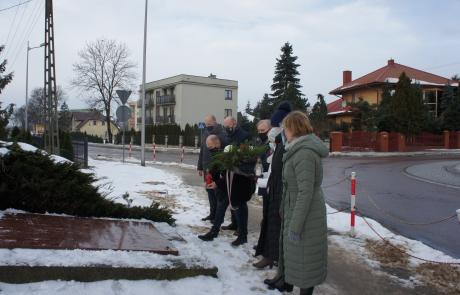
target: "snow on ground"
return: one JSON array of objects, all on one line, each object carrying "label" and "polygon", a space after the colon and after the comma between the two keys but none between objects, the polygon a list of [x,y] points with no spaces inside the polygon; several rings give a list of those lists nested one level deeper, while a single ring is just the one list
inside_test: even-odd
[{"label": "snow on ground", "polygon": [[[199,257],[205,262],[217,266],[219,270],[217,279],[206,277],[189,278],[176,281],[115,281],[111,280],[89,283],[55,281],[20,285],[0,284],[0,289],[9,294],[77,294],[183,294],[185,289],[190,294],[280,294],[267,290],[262,279],[273,276],[274,270],[256,271],[251,265],[254,260],[252,246],[256,243],[257,233],[250,234],[248,244],[235,249],[229,244],[235,237],[225,232],[212,242],[203,242],[197,238],[197,234],[206,232],[210,225],[199,219],[207,214],[208,206],[206,199],[202,197],[203,189],[185,185],[179,177],[153,167],[144,167],[128,163],[124,164],[117,162],[91,160],[90,165],[94,167],[93,172],[99,177],[106,177],[102,182],[111,181],[113,189],[108,193],[108,197],[120,202],[125,202],[120,196],[128,191],[135,205],[149,205],[151,199],[142,192],[150,191],[167,192],[162,195],[154,195],[162,202],[166,200],[174,211],[177,225],[174,229],[165,224],[155,224],[167,236],[178,234],[184,238],[185,242],[177,241],[172,242],[182,255],[192,261],[195,257]],[[40,259],[53,263],[67,264],[78,263],[79,259],[87,264],[91,256],[104,259],[104,263],[113,263],[118,266],[132,264],[138,266],[163,263],[160,258],[143,253],[122,253],[114,251],[85,251],[79,250],[57,253],[63,250],[34,250],[16,249],[0,251],[0,264],[7,263],[35,264]],[[365,239],[378,239],[361,217],[357,217],[356,224],[357,239],[348,237],[350,215],[345,213],[328,214],[328,227],[339,234],[331,237],[334,241],[352,252],[365,253],[363,243]],[[374,220],[367,219],[377,232],[393,243],[407,246],[411,254],[436,261],[460,261],[452,258],[417,241],[396,235]],[[331,213],[336,211],[327,205],[327,211]],[[415,265],[420,262],[412,259],[411,263]]]},{"label": "snow on ground", "polygon": [[[107,281],[88,283],[55,281],[17,285],[0,283],[0,289],[9,294],[74,294],[78,293],[87,294],[183,294],[186,289],[188,294],[280,294],[274,291],[268,291],[263,283],[263,279],[274,275],[274,271],[255,271],[251,265],[254,260],[252,247],[256,241],[256,234],[250,235],[250,242],[242,247],[234,248],[229,244],[236,237],[224,232],[215,241],[204,243],[196,236],[209,230],[209,223],[201,222],[201,217],[205,216],[208,210],[206,201],[200,196],[204,191],[185,185],[179,177],[152,167],[142,167],[138,165],[104,161],[91,160],[89,164],[94,167],[92,171],[99,177],[106,177],[103,182],[111,181],[113,189],[107,197],[123,202],[120,195],[128,191],[135,205],[150,205],[149,199],[141,192],[146,191],[166,191],[169,198],[172,198],[177,227],[173,228],[165,224],[155,224],[159,230],[167,235],[179,234],[187,242],[173,241],[173,246],[179,250],[181,256],[196,264],[194,258],[200,257],[204,264],[210,263],[219,269],[218,278],[201,277],[184,279],[177,281]],[[145,253],[108,251],[56,250],[41,250],[15,249],[0,252],[0,264],[38,265],[43,262],[47,265],[85,265],[102,260],[104,264],[113,263],[117,266],[135,266],[142,267],[167,262],[165,256]]]}]

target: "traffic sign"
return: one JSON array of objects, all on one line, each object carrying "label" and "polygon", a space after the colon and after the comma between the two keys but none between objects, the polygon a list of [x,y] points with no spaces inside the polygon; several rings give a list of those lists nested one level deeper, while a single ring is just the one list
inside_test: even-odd
[{"label": "traffic sign", "polygon": [[198,124],[198,128],[201,129],[205,129],[205,127],[206,127],[204,122],[199,122]]},{"label": "traffic sign", "polygon": [[119,122],[123,122],[123,123],[128,121],[131,116],[131,110],[128,106],[122,105],[123,106],[119,106],[116,111],[116,115]]},{"label": "traffic sign", "polygon": [[122,103],[122,105],[125,105],[131,93],[131,91],[129,90],[116,90],[116,92],[119,98]]}]

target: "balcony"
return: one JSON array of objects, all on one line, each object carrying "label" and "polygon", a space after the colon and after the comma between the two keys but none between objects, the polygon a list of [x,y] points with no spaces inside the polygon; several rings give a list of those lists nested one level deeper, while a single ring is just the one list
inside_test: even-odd
[{"label": "balcony", "polygon": [[165,95],[161,96],[157,96],[156,99],[156,105],[174,105],[176,104],[175,97],[174,95]]},{"label": "balcony", "polygon": [[175,123],[175,119],[174,115],[171,115],[167,116],[157,116],[155,120],[155,124],[173,124]]}]

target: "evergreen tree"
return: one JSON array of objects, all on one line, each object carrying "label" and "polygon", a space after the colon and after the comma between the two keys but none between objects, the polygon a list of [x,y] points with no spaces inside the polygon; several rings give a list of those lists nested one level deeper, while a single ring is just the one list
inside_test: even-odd
[{"label": "evergreen tree", "polygon": [[245,108],[245,113],[251,115],[253,115],[253,109],[251,107],[250,101],[248,101]]},{"label": "evergreen tree", "polygon": [[[9,119],[13,113],[13,104],[11,104],[4,109],[1,108],[1,101],[0,103],[0,139],[6,139],[7,137],[7,132],[6,128],[9,122]],[[13,77],[13,73],[3,74],[6,70],[6,68],[7,60],[5,59],[4,61],[0,63],[0,93],[1,95],[3,89],[11,82]],[[0,46],[0,55],[3,50],[4,50],[4,46]]]},{"label": "evergreen tree", "polygon": [[460,131],[460,91],[457,91],[457,95],[453,97],[453,98],[448,105],[442,116],[444,129],[451,131]]},{"label": "evergreen tree", "polygon": [[359,98],[358,102],[351,103],[349,104],[352,108],[355,114],[353,117],[351,125],[352,125],[353,130],[357,130],[374,131],[376,130],[376,105],[371,105],[366,101],[362,99],[364,98]]},{"label": "evergreen tree", "polygon": [[446,110],[451,101],[454,97],[454,91],[453,87],[449,84],[445,86],[443,90],[443,93],[440,99],[440,106],[439,104],[441,114]]},{"label": "evergreen tree", "polygon": [[403,72],[400,76],[397,84],[395,90],[391,105],[392,113],[394,117],[395,129],[400,132],[408,136],[419,134],[423,130],[425,122],[427,110],[423,102],[421,88],[417,85],[411,85],[411,79]]},{"label": "evergreen tree", "polygon": [[276,106],[272,97],[270,97],[267,93],[263,96],[262,100],[257,103],[255,108],[253,110],[253,114],[256,118],[257,120],[268,119],[270,118],[273,113]]},{"label": "evergreen tree", "polygon": [[72,127],[71,125],[72,123],[71,113],[67,104],[65,103],[67,102],[63,102],[63,103],[61,106],[59,114],[59,123],[58,121],[59,127],[60,129],[65,132],[70,132]]},{"label": "evergreen tree", "polygon": [[313,126],[315,133],[320,135],[322,137],[327,137],[328,126],[327,111],[327,105],[322,94],[318,94],[317,97],[317,101],[314,105],[310,114],[309,113],[309,117]]},{"label": "evergreen tree", "polygon": [[388,132],[396,130],[394,122],[394,119],[392,111],[392,98],[393,100],[392,92],[393,90],[390,84],[387,83],[383,88],[382,97],[381,101],[377,108],[376,113],[376,124],[379,131],[386,131]]},{"label": "evergreen tree", "polygon": [[271,88],[273,101],[269,105],[273,108],[284,100],[288,100],[295,109],[306,111],[309,106],[307,99],[304,99],[301,90],[300,80],[298,77],[299,73],[297,69],[300,65],[295,62],[299,58],[293,55],[293,49],[291,44],[287,41],[281,49],[281,57],[276,59],[275,74]]},{"label": "evergreen tree", "polygon": [[[13,73],[3,74],[6,70],[7,59],[6,61],[6,59],[1,62],[0,65],[0,93],[1,95],[2,91],[6,86],[8,84],[12,81],[13,77]],[[0,54],[1,54],[5,47],[4,46],[0,46]]]}]

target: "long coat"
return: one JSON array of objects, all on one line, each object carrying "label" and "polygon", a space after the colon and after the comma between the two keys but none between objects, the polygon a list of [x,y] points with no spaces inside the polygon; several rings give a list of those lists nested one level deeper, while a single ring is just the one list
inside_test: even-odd
[{"label": "long coat", "polygon": [[284,152],[284,147],[282,143],[278,143],[273,154],[271,166],[271,172],[267,184],[268,194],[264,200],[263,215],[259,240],[256,249],[255,256],[262,255],[267,258],[270,258],[274,261],[278,261],[279,257],[279,241],[281,225],[281,218],[279,212],[282,195],[282,173],[283,165],[282,160]]},{"label": "long coat", "polygon": [[[281,208],[283,217],[282,226],[282,249],[284,278],[286,282],[302,288],[307,288],[321,284],[326,279],[327,271],[327,224],[325,202],[321,186],[323,175],[322,158],[328,156],[328,150],[318,137],[311,134],[296,139],[286,148],[286,152],[283,157],[283,195]],[[290,232],[300,236],[300,240],[292,240],[288,237]]]}]

